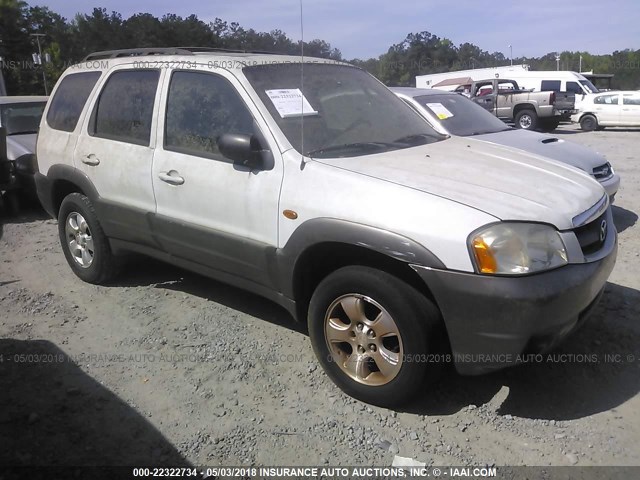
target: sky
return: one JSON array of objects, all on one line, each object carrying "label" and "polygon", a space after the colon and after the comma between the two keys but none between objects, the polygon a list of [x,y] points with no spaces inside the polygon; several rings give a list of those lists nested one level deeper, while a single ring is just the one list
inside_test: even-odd
[{"label": "sky", "polygon": [[[514,57],[537,57],[556,51],[587,51],[593,54],[604,54],[627,48],[640,49],[640,0],[617,0],[611,8],[601,0],[584,0],[568,2],[541,0],[524,2],[501,1],[365,0],[302,0],[302,13],[305,42],[319,37],[338,48],[346,59],[376,57],[386,52],[390,45],[401,42],[411,32],[428,31],[442,38],[448,38],[457,45],[468,41],[491,53],[498,51],[509,57],[511,44]],[[243,27],[262,31],[281,30],[294,40],[300,40],[300,0],[144,0],[100,0],[100,4],[85,0],[26,0],[31,5],[46,6],[70,20],[77,13],[89,13],[96,6],[119,12],[125,19],[136,13],[151,13],[158,17],[170,12],[185,17],[193,13],[206,23],[218,17],[229,22],[236,21]]]}]

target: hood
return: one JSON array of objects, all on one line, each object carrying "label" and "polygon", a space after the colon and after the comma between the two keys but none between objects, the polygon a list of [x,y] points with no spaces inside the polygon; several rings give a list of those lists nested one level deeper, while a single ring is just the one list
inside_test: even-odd
[{"label": "hood", "polygon": [[515,148],[546,157],[571,165],[584,171],[591,175],[594,168],[607,163],[606,157],[586,147],[549,135],[518,129],[499,132],[474,136],[475,139]]},{"label": "hood", "polygon": [[20,134],[18,135],[13,135],[7,136],[7,156],[9,160],[14,160],[26,154],[35,153],[37,134]]},{"label": "hood", "polygon": [[572,168],[535,155],[471,139],[453,137],[446,140],[423,146],[366,156],[332,159],[318,159],[314,161],[436,195],[478,209],[503,220],[537,221],[553,224],[560,230],[573,229],[573,218],[596,204],[605,194],[603,188],[592,178]]}]

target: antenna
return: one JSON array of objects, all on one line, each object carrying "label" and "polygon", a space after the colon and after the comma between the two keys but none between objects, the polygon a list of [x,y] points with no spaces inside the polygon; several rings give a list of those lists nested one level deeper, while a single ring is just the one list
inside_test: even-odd
[{"label": "antenna", "polygon": [[301,80],[300,84],[301,98],[301,113],[300,117],[301,125],[301,169],[303,169],[305,164],[304,155],[304,92],[304,38],[303,15],[303,5],[302,0],[299,0],[300,6],[300,20],[301,42],[300,41],[301,49]]}]

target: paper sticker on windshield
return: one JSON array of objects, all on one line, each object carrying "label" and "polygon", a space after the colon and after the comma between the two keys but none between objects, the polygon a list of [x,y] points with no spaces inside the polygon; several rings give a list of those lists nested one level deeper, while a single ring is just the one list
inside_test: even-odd
[{"label": "paper sticker on windshield", "polygon": [[316,115],[319,113],[314,110],[306,98],[299,89],[281,89],[279,90],[267,90],[265,91],[271,100],[273,104],[282,118],[285,118],[299,116]]},{"label": "paper sticker on windshield", "polygon": [[441,120],[445,120],[454,116],[453,113],[448,110],[445,106],[440,103],[427,103],[427,107]]}]

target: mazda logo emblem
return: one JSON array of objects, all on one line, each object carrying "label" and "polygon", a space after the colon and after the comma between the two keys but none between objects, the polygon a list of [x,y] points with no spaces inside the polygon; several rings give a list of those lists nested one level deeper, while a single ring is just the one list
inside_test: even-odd
[{"label": "mazda logo emblem", "polygon": [[600,242],[604,242],[605,238],[606,238],[607,228],[607,221],[603,219],[600,225],[600,235],[599,233]]}]

